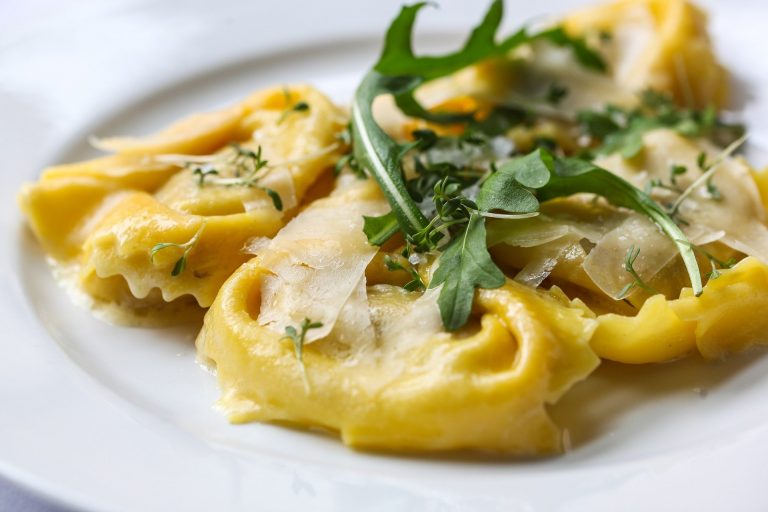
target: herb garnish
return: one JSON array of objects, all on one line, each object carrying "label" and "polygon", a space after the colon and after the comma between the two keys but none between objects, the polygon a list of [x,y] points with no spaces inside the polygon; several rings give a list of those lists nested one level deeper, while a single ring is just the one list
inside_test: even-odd
[{"label": "herb garnish", "polygon": [[293,113],[304,112],[309,112],[310,108],[309,104],[301,100],[285,110],[278,119],[277,124],[281,124],[289,115]]},{"label": "herb garnish", "polygon": [[457,237],[453,239],[441,257],[440,264],[430,284],[430,288],[443,285],[438,301],[444,326],[449,331],[456,330],[465,324],[471,312],[475,288],[493,289],[502,286],[505,282],[505,276],[492,260],[487,249],[485,223],[477,214],[471,214],[466,229]]},{"label": "herb garnish", "polygon": [[569,91],[567,88],[557,83],[552,83],[549,87],[545,96],[545,100],[546,102],[556,106],[568,95]]},{"label": "herb garnish", "polygon": [[[623,269],[633,278],[633,281],[629,283],[618,293],[617,298],[622,299],[626,298],[635,288],[641,288],[652,293],[660,293],[643,281],[639,274],[634,267],[635,262],[640,253],[640,248],[633,245],[627,251],[623,265]],[[692,246],[688,241],[680,242]]]},{"label": "herb garnish", "polygon": [[187,262],[189,254],[198,242],[205,227],[205,223],[203,223],[191,239],[185,243],[177,243],[167,242],[159,243],[152,247],[150,251],[150,257],[153,262],[156,254],[162,250],[173,247],[184,250],[181,256],[172,267],[171,276],[176,277],[183,273],[187,266]]},{"label": "herb garnish", "polygon": [[639,107],[630,109],[609,105],[601,111],[583,111],[578,114],[578,119],[584,132],[598,142],[597,151],[603,154],[620,153],[624,158],[631,159],[638,155],[643,146],[642,136],[649,131],[660,128],[669,128],[686,137],[708,137],[719,145],[725,146],[742,136],[745,130],[743,125],[729,123],[717,118],[715,109],[711,107],[702,110],[684,109],[677,106],[671,97],[652,90],[648,90],[641,94]]},{"label": "herb garnish", "polygon": [[263,175],[260,171],[268,166],[269,162],[262,157],[262,147],[258,146],[256,151],[244,147],[233,142],[230,146],[231,151],[218,161],[213,161],[202,164],[189,164],[194,166],[192,172],[198,179],[198,186],[202,188],[207,185],[233,187],[237,186],[258,188],[264,191],[270,198],[276,210],[282,211],[283,205],[280,195],[273,189],[258,184]]},{"label": "herb garnish", "polygon": [[[364,230],[371,243],[380,244],[399,231],[406,239],[406,254],[439,250],[443,253],[429,288],[443,285],[438,301],[444,326],[449,330],[456,330],[465,324],[470,314],[476,288],[494,288],[504,285],[505,277],[488,255],[484,216],[523,217],[537,214],[540,202],[581,193],[601,195],[614,205],[632,209],[648,217],[674,240],[685,240],[684,234],[656,202],[621,178],[584,160],[558,157],[541,147],[530,154],[491,166],[490,172],[451,162],[427,165],[419,156],[429,144],[435,145],[434,137],[422,136],[412,143],[400,144],[389,137],[373,119],[372,104],[378,95],[391,94],[404,114],[438,123],[465,123],[468,131],[459,139],[460,144],[486,145],[492,137],[527,119],[526,110],[513,106],[499,106],[484,120],[478,121],[472,113],[431,113],[414,99],[414,90],[428,81],[448,75],[488,57],[503,55],[520,45],[542,39],[570,49],[581,64],[597,72],[606,68],[602,58],[581,39],[569,37],[561,27],[531,34],[525,27],[498,43],[495,35],[502,17],[502,0],[494,0],[488,12],[459,51],[441,56],[415,56],[412,49],[412,32],[417,12],[427,4],[421,3],[404,7],[389,28],[380,59],[358,87],[352,106],[351,134],[355,161],[377,180],[392,209],[386,216],[365,218]],[[695,295],[702,292],[701,278],[693,251],[682,242],[678,247],[688,270]],[[404,157],[417,152],[414,162],[417,178],[407,181],[403,168]],[[612,120],[597,116],[594,121],[606,124],[603,134],[607,136],[623,128]]]},{"label": "herb garnish", "polygon": [[708,163],[706,153],[702,152],[697,159],[697,164],[703,172],[687,189],[683,191],[672,206],[670,211],[670,215],[677,216],[680,208],[684,201],[700,186],[705,185],[708,193],[713,200],[718,200],[722,199],[722,195],[712,182],[712,178],[722,162],[736,151],[747,139],[747,135],[745,134],[731,144],[719,154],[713,161]]},{"label": "herb garnish", "polygon": [[677,177],[686,173],[687,171],[687,167],[680,165],[671,165],[670,168],[670,182],[673,186],[677,186]]},{"label": "herb garnish", "polygon": [[409,274],[411,280],[402,286],[406,291],[417,291],[427,289],[420,275],[410,262],[404,264],[388,255],[386,255],[384,259],[384,264],[389,271],[403,271]]},{"label": "herb garnish", "polygon": [[320,328],[324,325],[320,322],[313,321],[306,317],[301,323],[298,328],[289,325],[285,327],[285,334],[280,340],[286,339],[291,341],[293,345],[295,354],[301,373],[305,390],[309,394],[310,387],[303,359],[303,349],[307,332],[312,329]]},{"label": "herb garnish", "polygon": [[298,329],[293,326],[285,326],[285,334],[282,339],[287,339],[292,341],[297,360],[303,365],[303,348],[307,332],[312,329],[320,328],[324,325],[322,323],[313,321],[306,317],[300,324]]},{"label": "herb garnish", "polygon": [[708,279],[713,280],[718,278],[721,274],[720,270],[727,269],[731,269],[738,261],[732,257],[727,260],[721,260],[701,247],[688,242],[682,242],[689,245],[693,249],[701,254],[708,259],[711,267],[711,271],[708,275]]}]

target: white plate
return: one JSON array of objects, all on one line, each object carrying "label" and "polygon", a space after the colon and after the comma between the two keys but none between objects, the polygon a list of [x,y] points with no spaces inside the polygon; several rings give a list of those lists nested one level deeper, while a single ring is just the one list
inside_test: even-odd
[{"label": "white plate", "polygon": [[[211,406],[218,395],[213,377],[194,364],[193,331],[128,329],[105,325],[74,305],[54,281],[38,246],[24,227],[13,196],[21,183],[35,178],[43,165],[91,156],[84,139],[91,134],[146,133],[183,114],[224,104],[266,84],[309,81],[343,101],[349,97],[356,81],[375,58],[382,31],[397,10],[398,0],[363,4],[359,0],[254,2],[120,2],[80,2],[29,8],[26,25],[0,27],[0,109],[1,187],[0,320],[0,473],[49,498],[87,510],[129,511],[292,510],[337,511],[398,510],[683,510],[760,510],[768,507],[763,464],[768,458],[768,358],[761,351],[716,365],[694,362],[645,368],[606,365],[552,411],[568,425],[575,448],[565,456],[545,460],[521,461],[402,457],[352,452],[325,435],[259,424],[232,427]],[[768,79],[763,34],[768,8],[755,1],[710,2],[717,47],[734,72],[740,104],[754,130],[753,142],[767,141]],[[454,0],[426,13],[420,25],[424,47],[444,46],[476,20],[485,5],[467,7]],[[584,2],[549,0],[521,6],[508,1],[508,25]]]}]

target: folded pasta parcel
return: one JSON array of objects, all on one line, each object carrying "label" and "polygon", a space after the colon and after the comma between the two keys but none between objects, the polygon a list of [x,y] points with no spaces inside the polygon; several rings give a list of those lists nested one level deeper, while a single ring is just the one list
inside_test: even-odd
[{"label": "folded pasta parcel", "polygon": [[58,263],[74,268],[78,285],[101,303],[112,304],[128,314],[148,314],[172,302],[176,308],[209,307],[224,280],[251,256],[242,251],[247,241],[256,236],[272,236],[284,225],[338,159],[343,144],[336,138],[346,122],[344,114],[323,95],[308,85],[259,91],[233,107],[188,117],[160,132],[145,138],[114,138],[97,140],[96,145],[115,154],[97,159],[45,169],[40,180],[23,188],[20,198],[21,206],[41,244]]},{"label": "folded pasta parcel", "polygon": [[[546,404],[554,402],[576,381],[587,376],[599,362],[587,343],[596,323],[567,301],[513,282],[479,294],[475,320],[461,330],[450,334],[443,329],[434,290],[408,292],[398,285],[375,281],[376,248],[368,243],[363,232],[363,215],[381,214],[389,208],[370,179],[337,190],[331,197],[317,201],[289,223],[254,259],[240,268],[225,284],[207,316],[197,343],[201,354],[215,362],[222,391],[221,406],[233,421],[268,420],[320,426],[340,431],[344,441],[352,446],[381,449],[436,450],[470,448],[526,454],[553,453],[562,449],[560,432],[547,415]],[[300,333],[301,341],[286,336],[292,327]],[[307,317],[316,327],[302,332]]]}]

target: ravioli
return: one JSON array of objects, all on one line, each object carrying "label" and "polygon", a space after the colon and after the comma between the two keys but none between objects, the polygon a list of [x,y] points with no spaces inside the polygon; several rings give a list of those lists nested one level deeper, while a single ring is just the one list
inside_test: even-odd
[{"label": "ravioli", "polygon": [[[276,331],[264,320],[264,307],[275,308],[275,304],[263,295],[270,290],[274,272],[269,265],[279,248],[266,248],[228,279],[208,314],[196,344],[201,355],[215,363],[222,394],[220,405],[233,421],[280,421],[338,430],[344,442],[358,448],[426,451],[468,449],[520,454],[556,453],[562,450],[562,434],[547,415],[546,405],[555,402],[570,386],[590,373],[599,362],[587,343],[596,324],[580,308],[554,296],[511,282],[499,289],[480,293],[475,321],[456,334],[442,333],[434,294],[409,293],[394,285],[376,284],[363,293],[363,321],[340,326],[327,320],[331,315],[313,316],[324,320],[328,334],[305,344],[302,361],[297,361],[291,341],[282,339],[283,322]],[[362,237],[362,231],[321,231],[301,228],[319,212],[343,203],[346,212],[368,207],[370,191],[377,191],[369,181],[312,205],[294,220],[293,230],[305,235],[294,242],[314,246],[317,235],[333,246],[338,240],[331,235]],[[302,260],[291,264],[333,276],[346,266],[340,261],[314,266]],[[315,307],[327,305],[322,291],[312,287]],[[336,316],[340,318],[354,306],[349,300]],[[295,308],[278,306],[289,320]],[[372,326],[373,336],[364,336],[366,324]],[[299,311],[309,311],[311,306],[303,305]],[[352,275],[365,277],[361,270]]]},{"label": "ravioli", "polygon": [[[112,138],[99,140],[97,146],[118,152],[114,155],[80,163],[46,169],[39,182],[25,186],[19,200],[37,238],[56,260],[77,266],[79,285],[100,301],[119,304],[129,311],[147,310],[183,297],[192,297],[200,307],[209,307],[223,281],[251,256],[241,251],[247,241],[256,236],[273,236],[297,210],[310,189],[336,161],[343,145],[335,138],[345,122],[344,114],[321,93],[302,85],[289,89],[276,88],[256,93],[239,104],[219,111],[191,116],[154,135],[144,138]],[[239,183],[233,174],[241,171],[227,162],[258,146],[265,164],[257,181]],[[185,244],[200,233],[189,253],[185,271],[172,276],[172,269],[183,253],[183,248],[169,247],[152,255],[151,249],[158,244]],[[280,211],[266,192],[267,188],[280,197]],[[194,174],[207,164],[214,172],[208,176]],[[293,111],[292,106],[299,103],[310,105],[307,111]]]},{"label": "ravioli", "polygon": [[712,105],[722,108],[728,100],[728,75],[715,56],[706,30],[707,20],[703,11],[686,0],[620,0],[615,2],[586,9],[567,16],[564,21],[565,28],[570,32],[585,35],[595,41],[602,39],[611,64],[613,78],[628,90],[637,91],[647,88],[668,92],[682,105],[705,107]]}]

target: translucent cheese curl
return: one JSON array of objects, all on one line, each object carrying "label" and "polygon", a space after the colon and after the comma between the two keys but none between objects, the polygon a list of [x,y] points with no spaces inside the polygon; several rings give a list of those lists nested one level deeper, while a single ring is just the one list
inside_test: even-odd
[{"label": "translucent cheese curl", "polygon": [[314,203],[285,226],[259,256],[262,266],[271,273],[263,278],[261,306],[258,322],[274,332],[282,333],[288,325],[298,327],[305,318],[322,323],[322,327],[310,330],[305,337],[305,342],[311,342],[329,335],[338,321],[355,324],[362,338],[372,337],[367,301],[364,292],[366,268],[377,252],[377,248],[369,244],[363,232],[363,216],[381,215],[388,210],[386,201],[375,196],[372,192],[373,184],[368,181],[360,181],[343,192]]},{"label": "translucent cheese curl", "polygon": [[[732,248],[768,263],[768,228],[764,225],[765,213],[758,189],[751,175],[750,169],[741,158],[725,158],[718,166],[712,181],[722,197],[717,200],[708,194],[705,185],[694,191],[682,203],[679,211],[680,215],[688,224],[682,227],[691,241],[718,239]],[[697,160],[702,151],[706,153],[708,162],[713,162],[722,151],[706,141],[687,139],[668,129],[661,129],[647,133],[644,138],[644,150],[639,160],[626,161],[618,154],[599,159],[595,162],[642,188],[653,178],[669,182],[670,168],[673,164],[683,166],[688,170],[676,179],[678,186],[683,190],[690,186],[701,174]]]}]

